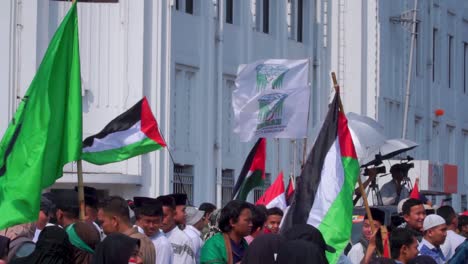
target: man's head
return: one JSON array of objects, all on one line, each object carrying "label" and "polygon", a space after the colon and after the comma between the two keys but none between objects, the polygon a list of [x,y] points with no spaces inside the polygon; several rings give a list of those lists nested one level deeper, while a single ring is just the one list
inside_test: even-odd
[{"label": "man's head", "polygon": [[[379,209],[375,208],[370,208],[372,217],[374,221],[373,222],[375,230],[378,230],[385,222],[385,212]],[[366,214],[364,218],[364,220],[362,228],[362,233],[366,240],[370,239],[372,235],[372,231],[370,221],[367,214]]]},{"label": "man's head", "polygon": [[446,206],[441,206],[441,207],[437,209],[437,215],[441,216],[445,221],[448,229],[455,231],[458,225],[458,220],[457,215],[454,210],[451,206],[445,205]]},{"label": "man's head", "polygon": [[252,215],[251,211],[250,206],[247,202],[237,200],[233,200],[228,202],[225,207],[221,211],[221,215],[219,221],[219,226],[220,230],[224,233],[233,233],[237,236],[242,237],[248,236],[251,232],[252,226]]},{"label": "man's head", "polygon": [[79,206],[78,197],[76,192],[72,190],[64,190],[55,194],[56,204],[56,209],[57,209],[55,213],[57,222],[60,226],[65,227],[79,220]]},{"label": "man's head", "polygon": [[197,230],[201,231],[205,226],[204,212],[194,207],[190,206],[188,206],[185,211],[186,213],[186,224],[189,225],[194,226]]},{"label": "man's head", "polygon": [[163,219],[161,225],[161,230],[166,233],[172,230],[176,227],[176,223],[174,219],[176,209],[176,205],[173,197],[167,195],[165,196],[160,196],[155,200],[157,200],[162,203],[163,215]]},{"label": "man's head", "polygon": [[163,217],[163,211],[161,203],[155,199],[148,198],[149,200],[139,202],[141,197],[134,197],[135,208],[134,211],[136,220],[136,224],[142,228],[147,236],[151,237],[152,236],[159,232]]},{"label": "man's head", "polygon": [[213,204],[209,203],[205,202],[207,203],[203,203],[199,206],[199,210],[204,211],[204,215],[205,223],[208,224],[209,222],[210,217],[213,212],[214,211],[216,210],[216,206]]},{"label": "man's head", "polygon": [[437,247],[444,243],[447,233],[447,226],[445,221],[442,217],[438,215],[432,214],[433,215],[428,215],[424,220],[423,230],[424,232],[424,238],[428,241],[433,245]]},{"label": "man's head", "polygon": [[174,219],[177,225],[185,225],[186,223],[186,215],[185,211],[187,202],[187,195],[182,193],[174,193],[176,194],[172,194],[168,195],[171,196],[174,200],[176,205],[175,216],[174,214]]},{"label": "man's head", "polygon": [[253,206],[253,204],[251,209],[252,213],[252,227],[251,234],[254,238],[258,235],[263,233],[263,229],[267,219],[267,210],[265,206],[261,205]]},{"label": "man's head", "polygon": [[127,201],[122,198],[118,196],[111,196],[103,201],[103,202],[99,207],[98,214],[98,218],[102,226],[104,233],[107,235],[118,232],[122,232],[126,230],[131,227],[130,223],[129,210]]},{"label": "man's head", "polygon": [[460,216],[459,215],[458,222],[458,229],[460,233],[460,235],[462,235],[468,238],[468,216],[464,215]]},{"label": "man's head", "polygon": [[53,214],[55,214],[55,206],[52,202],[52,201],[47,198],[43,195],[42,197],[41,195],[40,209],[38,219],[36,223],[36,227],[41,230],[46,226]]},{"label": "man's head", "polygon": [[419,252],[418,249],[418,242],[416,238],[413,234],[402,228],[398,228],[393,230],[390,237],[391,255],[392,259],[402,261],[400,262],[406,263],[410,260],[417,256]]},{"label": "man's head", "polygon": [[390,171],[392,178],[400,182],[407,176],[407,169],[405,165],[400,163],[398,163],[391,166]]},{"label": "man's head", "polygon": [[267,210],[267,220],[265,226],[267,229],[273,233],[279,233],[279,228],[283,215],[283,211],[280,209],[276,207],[274,207]]},{"label": "man's head", "polygon": [[[85,209],[85,220],[88,222],[93,222],[97,220],[98,206],[98,200],[97,191],[94,187],[84,186]],[[76,192],[78,189],[76,186],[75,188]]]},{"label": "man's head", "polygon": [[425,209],[424,208],[423,203],[419,200],[411,198],[412,199],[409,199],[404,203],[402,207],[402,211],[403,217],[409,227],[413,229],[418,231],[422,231],[424,218],[426,217]]}]

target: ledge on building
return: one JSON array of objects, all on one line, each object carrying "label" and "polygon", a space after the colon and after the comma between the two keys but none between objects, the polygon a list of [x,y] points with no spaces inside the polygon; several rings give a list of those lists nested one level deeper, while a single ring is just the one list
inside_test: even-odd
[{"label": "ledge on building", "polygon": [[[133,175],[114,173],[83,173],[83,180],[85,184],[113,184],[136,185],[142,185],[142,177],[138,175]],[[77,173],[64,173],[64,175],[55,182],[58,183],[70,183],[77,184]]]}]

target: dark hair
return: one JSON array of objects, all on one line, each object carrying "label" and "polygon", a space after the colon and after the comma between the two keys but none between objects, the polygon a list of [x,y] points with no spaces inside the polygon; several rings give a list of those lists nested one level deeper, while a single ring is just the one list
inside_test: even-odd
[{"label": "dark hair", "polygon": [[391,232],[390,240],[391,252],[391,256],[394,260],[398,258],[400,254],[400,250],[403,245],[409,246],[413,243],[415,238],[411,232],[408,232],[408,230],[403,228],[397,228]]},{"label": "dark hair", "polygon": [[267,216],[274,215],[278,215],[282,217],[284,215],[283,211],[279,208],[278,207],[275,207],[267,209]]},{"label": "dark hair", "polygon": [[134,211],[136,220],[140,220],[142,216],[156,217],[158,216],[162,217],[163,215],[163,211],[162,206],[152,205],[143,205],[143,206],[135,208],[135,210]]},{"label": "dark hair", "polygon": [[237,222],[239,217],[241,213],[244,209],[249,209],[250,211],[250,204],[244,201],[237,200],[233,200],[229,202],[228,202],[225,207],[223,207],[221,211],[221,215],[219,221],[219,228],[222,232],[226,233],[231,231],[232,227],[231,228],[230,220]]},{"label": "dark hair", "polygon": [[445,205],[437,209],[437,215],[441,216],[445,221],[447,225],[450,225],[452,223],[453,219],[457,217],[457,216],[454,210],[451,206]]},{"label": "dark hair", "polygon": [[252,214],[252,227],[251,232],[254,233],[259,228],[263,227],[267,219],[267,211],[265,206],[253,206],[252,204],[251,208]]},{"label": "dark hair", "polygon": [[205,217],[210,214],[215,210],[216,210],[216,206],[213,204],[205,202],[206,203],[202,203],[199,207],[199,210],[204,211],[204,215]]},{"label": "dark hair", "polygon": [[421,201],[417,199],[411,198],[409,199],[403,203],[402,210],[402,214],[405,215],[409,215],[413,206],[422,205],[423,205],[422,201]]},{"label": "dark hair", "polygon": [[458,229],[460,229],[461,230],[464,225],[468,225],[468,216],[464,215],[462,215],[458,217]]},{"label": "dark hair", "polygon": [[155,199],[161,203],[163,207],[168,207],[174,210],[176,209],[176,203],[174,199],[174,198],[169,195],[163,195],[165,196],[160,196]]},{"label": "dark hair", "polygon": [[111,196],[103,200],[99,206],[104,212],[121,218],[125,221],[130,222],[129,211],[129,209],[127,201],[121,197],[117,196]]}]

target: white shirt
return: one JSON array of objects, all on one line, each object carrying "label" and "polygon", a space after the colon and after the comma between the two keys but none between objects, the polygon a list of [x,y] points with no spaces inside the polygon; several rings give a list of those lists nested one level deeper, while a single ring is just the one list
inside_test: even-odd
[{"label": "white shirt", "polygon": [[200,261],[200,255],[201,247],[202,249],[204,243],[202,239],[201,238],[201,232],[193,226],[191,225],[186,225],[186,228],[183,230],[186,235],[192,240],[193,247],[195,255],[196,263],[199,263]]},{"label": "white shirt", "polygon": [[[154,246],[156,251],[156,264],[172,264],[173,262],[173,253],[172,246],[170,242],[161,230],[154,235],[150,237],[149,237],[153,243]],[[137,226],[138,232],[145,234],[143,229],[141,227]]]},{"label": "white shirt", "polygon": [[360,264],[365,255],[364,254],[363,250],[364,250],[362,245],[361,243],[358,243],[354,244],[348,253],[347,257],[348,257],[350,261],[354,264]]},{"label": "white shirt", "polygon": [[175,264],[183,263],[184,264],[196,263],[195,259],[195,255],[193,249],[193,245],[191,239],[181,230],[176,226],[170,231],[164,234],[171,243],[174,255],[173,260]]},{"label": "white shirt", "polygon": [[453,257],[454,254],[456,249],[460,244],[464,242],[466,238],[458,234],[451,230],[447,230],[447,234],[445,242],[440,247],[443,253],[446,258],[446,260],[448,260]]},{"label": "white shirt", "polygon": [[[396,188],[396,184],[395,180],[392,179],[391,181],[383,185],[380,191],[380,192],[382,199],[383,205],[390,205],[395,204],[397,197]],[[409,197],[409,190],[404,186],[402,186],[399,199],[398,201],[402,201],[401,200]]]},{"label": "white shirt", "polygon": [[[37,243],[37,241],[42,230],[36,228],[36,230],[34,236],[32,240],[35,243]],[[47,223],[45,227],[51,226],[55,226],[54,224],[48,223]]]}]

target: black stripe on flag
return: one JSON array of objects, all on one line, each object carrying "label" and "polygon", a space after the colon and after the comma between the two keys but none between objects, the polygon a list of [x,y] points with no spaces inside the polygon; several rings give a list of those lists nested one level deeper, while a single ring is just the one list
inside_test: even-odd
[{"label": "black stripe on flag", "polygon": [[338,134],[339,95],[337,93],[329,107],[329,108],[326,118],[313,147],[309,154],[305,165],[298,180],[297,186],[292,203],[285,218],[283,219],[282,230],[286,230],[290,227],[297,224],[303,224],[307,223],[310,211],[312,208],[317,190],[321,180],[321,174],[325,159],[328,152],[337,138]]},{"label": "black stripe on flag", "polygon": [[101,139],[110,134],[121,131],[124,131],[130,128],[134,125],[141,120],[141,112],[143,99],[140,101],[125,112],[118,116],[109,123],[98,133],[87,138],[83,142],[83,147],[88,147],[92,146],[95,137],[96,138]]},{"label": "black stripe on flag", "polygon": [[232,195],[232,199],[236,199],[243,184],[247,176],[252,165],[253,161],[258,149],[260,143],[262,139],[263,138],[259,138],[254,146],[251,150],[245,162],[234,187]]}]

